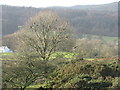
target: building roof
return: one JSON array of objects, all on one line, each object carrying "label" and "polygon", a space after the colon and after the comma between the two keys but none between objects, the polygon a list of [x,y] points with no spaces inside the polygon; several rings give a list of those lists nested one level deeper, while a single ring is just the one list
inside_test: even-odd
[{"label": "building roof", "polygon": [[0,48],[0,52],[12,52],[12,50],[11,50],[6,46],[1,46]]}]

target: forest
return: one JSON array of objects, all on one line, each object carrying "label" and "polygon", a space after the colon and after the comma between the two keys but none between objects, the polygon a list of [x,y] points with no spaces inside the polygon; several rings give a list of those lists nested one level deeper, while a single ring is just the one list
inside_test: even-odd
[{"label": "forest", "polygon": [[2,21],[3,35],[6,35],[11,34],[18,30],[19,28],[19,26],[23,26],[28,19],[32,16],[33,16],[40,11],[47,10],[51,10],[57,12],[60,17],[65,19],[69,21],[73,27],[77,30],[78,33],[86,34],[90,34],[106,36],[111,36],[113,37],[118,36],[118,29],[117,25],[118,19],[118,3],[116,2],[114,3],[107,4],[103,5],[89,6],[81,6],[65,7],[55,7],[41,8],[27,7],[23,7],[11,6],[3,5],[2,8]]}]

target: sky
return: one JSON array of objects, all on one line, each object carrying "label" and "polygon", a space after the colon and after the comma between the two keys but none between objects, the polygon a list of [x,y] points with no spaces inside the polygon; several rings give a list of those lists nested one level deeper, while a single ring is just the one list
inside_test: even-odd
[{"label": "sky", "polygon": [[43,7],[58,6],[67,6],[82,5],[94,5],[103,4],[115,2],[118,2],[120,0],[0,0],[0,4],[5,5],[19,6],[23,6],[32,7],[30,6],[35,7]]}]

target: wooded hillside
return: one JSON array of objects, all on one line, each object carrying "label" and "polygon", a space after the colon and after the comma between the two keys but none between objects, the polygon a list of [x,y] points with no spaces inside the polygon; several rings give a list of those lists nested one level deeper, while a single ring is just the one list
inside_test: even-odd
[{"label": "wooded hillside", "polygon": [[33,16],[38,12],[42,10],[49,10],[56,11],[59,15],[61,17],[66,19],[71,22],[71,23],[77,31],[80,35],[80,33],[85,34],[90,34],[111,36],[117,36],[118,34],[118,21],[117,23],[118,13],[117,9],[118,7],[118,3],[110,3],[112,4],[98,5],[81,5],[69,7],[54,7],[42,8],[24,7],[9,6],[3,5],[2,8],[2,12],[3,30],[3,35],[11,34],[18,30],[19,28],[19,26],[21,26],[25,24],[29,17]]}]

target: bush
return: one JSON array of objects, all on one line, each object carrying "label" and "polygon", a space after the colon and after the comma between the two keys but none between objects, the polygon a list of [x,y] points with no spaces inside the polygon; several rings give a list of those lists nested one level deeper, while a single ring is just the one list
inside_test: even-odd
[{"label": "bush", "polygon": [[112,83],[110,82],[105,81],[101,80],[91,80],[91,82],[90,80],[86,86],[92,88],[102,89],[103,88],[112,86]]},{"label": "bush", "polygon": [[50,81],[55,84],[54,85],[52,84],[48,84],[52,86],[49,87],[59,88],[57,87],[62,88],[93,88],[93,90],[97,88],[99,89],[103,88],[105,89],[109,87],[118,87],[118,85],[116,85],[117,80],[115,79],[114,81],[114,78],[116,78],[118,73],[117,74],[118,68],[117,68],[118,66],[117,61],[115,61],[109,62],[111,61],[102,62],[98,61],[100,62],[95,61],[93,62],[89,62],[84,60],[82,61],[77,62],[73,62],[66,64],[64,64],[64,65],[60,67],[56,70],[49,76],[49,80],[47,81]]}]

